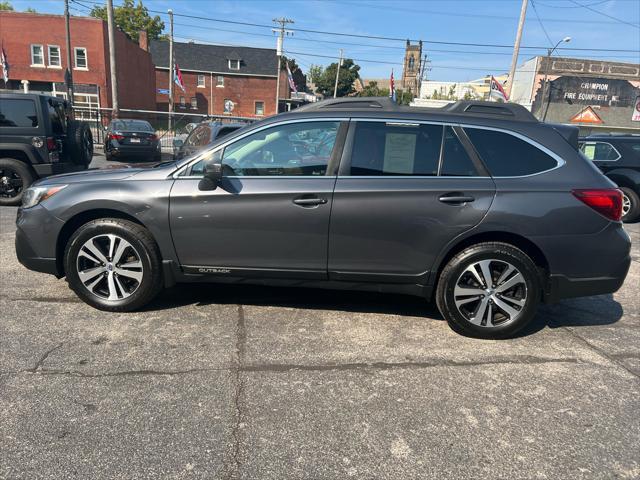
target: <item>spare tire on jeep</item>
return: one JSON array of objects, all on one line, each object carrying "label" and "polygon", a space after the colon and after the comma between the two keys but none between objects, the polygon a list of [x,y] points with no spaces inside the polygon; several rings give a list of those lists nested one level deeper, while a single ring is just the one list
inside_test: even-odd
[{"label": "spare tire on jeep", "polygon": [[72,120],[68,122],[68,127],[66,141],[66,148],[69,153],[69,159],[73,162],[79,165],[87,165],[91,162],[93,155],[93,140],[91,131],[89,127],[86,123],[76,120]]}]

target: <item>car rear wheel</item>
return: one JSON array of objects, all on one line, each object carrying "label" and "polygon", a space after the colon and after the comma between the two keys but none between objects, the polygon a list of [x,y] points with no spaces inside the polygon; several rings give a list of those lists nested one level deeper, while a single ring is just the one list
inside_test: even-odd
[{"label": "car rear wheel", "polygon": [[0,158],[0,206],[15,206],[20,205],[25,190],[33,183],[34,177],[29,166],[22,161],[10,158]]},{"label": "car rear wheel", "polygon": [[131,221],[119,219],[98,219],[83,225],[72,236],[65,251],[64,262],[67,279],[70,286],[81,299],[98,309],[110,311],[132,311],[145,305],[153,299],[162,288],[161,263],[158,247],[150,233],[143,227]]},{"label": "car rear wheel", "polygon": [[481,338],[505,338],[513,335],[526,326],[534,317],[540,297],[540,283],[538,271],[534,263],[525,253],[513,246],[505,243],[492,242],[479,244],[467,248],[452,258],[445,267],[440,276],[436,293],[437,306],[447,321],[457,330],[466,335]]},{"label": "car rear wheel", "polygon": [[623,222],[632,222],[640,218],[640,196],[633,190],[624,186],[619,189],[623,192],[622,219]]}]

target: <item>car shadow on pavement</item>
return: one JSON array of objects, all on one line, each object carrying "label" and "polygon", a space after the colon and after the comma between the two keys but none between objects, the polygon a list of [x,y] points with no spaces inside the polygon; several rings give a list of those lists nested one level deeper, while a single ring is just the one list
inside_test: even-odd
[{"label": "car shadow on pavement", "polygon": [[332,290],[297,287],[279,287],[197,283],[199,284],[179,284],[167,290],[144,310],[164,310],[186,305],[197,304],[198,306],[234,304],[282,307],[317,310],[330,310],[352,312],[386,314],[423,317],[439,320],[443,320],[435,305],[413,296],[372,292]]},{"label": "car shadow on pavement", "polygon": [[[276,287],[245,285],[208,284],[179,284],[166,291],[145,309],[149,311],[172,309],[176,307],[195,304],[199,306],[236,304],[247,305],[283,307],[316,310],[325,310],[420,317],[431,320],[443,321],[443,317],[439,312],[434,302],[427,302],[418,297],[403,295],[366,292],[284,287]],[[517,334],[516,338],[532,335],[547,327],[552,329],[564,327],[587,327],[611,325],[621,319],[624,313],[622,305],[614,299],[612,294],[571,299],[550,305],[541,304],[532,323]]]}]

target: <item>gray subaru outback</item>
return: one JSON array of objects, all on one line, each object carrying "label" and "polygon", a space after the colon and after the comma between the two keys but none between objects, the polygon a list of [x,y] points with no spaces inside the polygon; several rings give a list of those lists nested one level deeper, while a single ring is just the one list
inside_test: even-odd
[{"label": "gray subaru outback", "polygon": [[145,169],[91,171],[47,178],[27,190],[17,218],[16,250],[20,262],[30,269],[63,277],[80,298],[98,309],[127,312],[146,305],[164,288],[179,282],[251,283],[397,292],[433,299],[444,317],[466,335],[489,338],[510,337],[532,320],[539,302],[553,302],[563,298],[615,292],[622,285],[630,264],[630,241],[621,224],[622,193],[578,151],[577,129],[540,123],[523,107],[511,104],[458,102],[441,109],[399,107],[384,98],[330,100],[278,115],[236,131],[195,156]]}]

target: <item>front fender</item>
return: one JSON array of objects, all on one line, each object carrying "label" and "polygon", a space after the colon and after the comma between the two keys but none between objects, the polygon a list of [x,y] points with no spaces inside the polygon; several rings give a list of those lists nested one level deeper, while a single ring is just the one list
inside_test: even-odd
[{"label": "front fender", "polygon": [[76,216],[99,210],[110,210],[120,212],[134,218],[150,231],[159,247],[163,259],[175,261],[177,265],[177,259],[171,238],[168,218],[169,200],[169,193],[174,180],[169,179],[142,181],[115,181],[76,183],[68,185],[63,191],[47,200],[44,205],[50,212],[65,224]]}]

